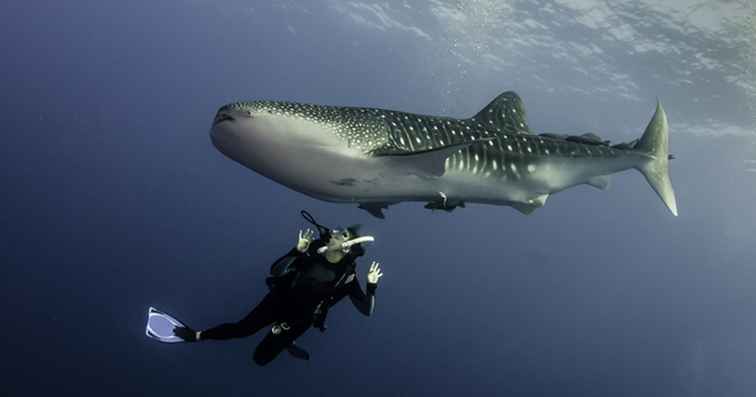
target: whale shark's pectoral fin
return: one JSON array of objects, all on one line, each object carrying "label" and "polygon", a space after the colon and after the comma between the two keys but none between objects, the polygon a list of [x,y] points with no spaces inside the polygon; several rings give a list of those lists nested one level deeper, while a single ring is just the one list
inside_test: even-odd
[{"label": "whale shark's pectoral fin", "polygon": [[589,179],[586,183],[587,184],[600,190],[605,190],[609,187],[610,183],[610,179],[608,175],[600,175],[602,176],[597,176]]},{"label": "whale shark's pectoral fin", "polygon": [[538,207],[535,205],[523,203],[515,202],[509,204],[511,207],[515,209],[521,213],[525,215],[529,215],[533,213]]},{"label": "whale shark's pectoral fin", "polygon": [[536,209],[544,206],[550,194],[543,194],[530,199],[525,202],[511,202],[509,205],[521,213],[525,215],[529,215],[533,213]]},{"label": "whale shark's pectoral fin", "polygon": [[395,203],[383,202],[369,202],[367,203],[360,203],[357,207],[366,211],[375,217],[381,219],[385,219],[385,215],[382,210],[388,209],[388,206]]},{"label": "whale shark's pectoral fin", "polygon": [[397,168],[405,170],[412,174],[417,174],[425,176],[431,176],[438,177],[444,174],[446,166],[446,159],[454,153],[474,145],[478,145],[496,138],[486,138],[473,141],[450,145],[435,149],[423,151],[386,154],[374,154],[375,157],[384,158],[394,163]]},{"label": "whale shark's pectoral fin", "polygon": [[528,204],[531,204],[536,206],[537,207],[542,207],[545,205],[546,201],[550,195],[548,194],[543,194],[538,196],[531,198],[533,199],[528,200]]}]

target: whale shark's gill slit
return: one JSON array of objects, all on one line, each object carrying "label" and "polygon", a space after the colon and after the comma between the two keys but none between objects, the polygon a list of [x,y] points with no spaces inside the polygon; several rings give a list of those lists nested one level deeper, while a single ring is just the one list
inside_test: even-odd
[{"label": "whale shark's gill slit", "polygon": [[401,150],[407,150],[406,143],[403,137],[396,133],[396,129],[392,127],[390,122],[385,119],[385,114],[382,114],[381,117],[382,123],[384,127],[388,132],[387,137],[388,146],[398,148]]},{"label": "whale shark's gill slit", "polygon": [[440,135],[442,137],[442,141],[449,144],[453,144],[455,143],[453,138],[451,134],[445,129],[444,129],[437,135]]},{"label": "whale shark's gill slit", "polygon": [[417,135],[421,137],[425,142],[425,149],[430,149],[434,147],[438,147],[439,146],[435,139],[436,135],[430,133],[427,129],[423,129],[422,125],[416,118],[412,118],[412,123],[417,126]]},{"label": "whale shark's gill slit", "polygon": [[405,138],[410,151],[414,151],[415,149],[415,145],[414,140],[411,134],[402,127],[401,122],[396,128],[398,135]]},{"label": "whale shark's gill slit", "polygon": [[330,183],[340,186],[353,186],[356,184],[357,180],[354,178],[341,178],[343,179],[329,181],[331,182]]},{"label": "whale shark's gill slit", "polygon": [[[421,134],[425,136],[433,136],[429,132],[426,126],[425,126],[420,118],[414,118],[413,117],[412,122],[415,126],[418,134]],[[431,139],[429,143],[433,146],[437,146],[436,142],[435,141]]]},{"label": "whale shark's gill slit", "polygon": [[488,150],[487,150],[485,145],[481,145],[482,159],[482,166],[483,170],[488,170],[490,161],[489,160]]}]

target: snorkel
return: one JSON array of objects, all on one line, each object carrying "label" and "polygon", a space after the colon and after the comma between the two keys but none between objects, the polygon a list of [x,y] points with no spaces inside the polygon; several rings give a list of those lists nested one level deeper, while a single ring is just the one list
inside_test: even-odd
[{"label": "snorkel", "polygon": [[329,251],[336,250],[340,250],[344,253],[348,253],[353,245],[371,242],[371,243],[375,241],[375,238],[372,236],[361,236],[345,241],[335,248],[330,247],[327,245],[319,248],[317,251],[320,254],[324,254]]},{"label": "snorkel", "polygon": [[357,236],[356,227],[340,229],[331,229],[319,224],[309,212],[303,210],[299,212],[305,219],[319,230],[321,239],[327,240],[327,244],[317,249],[318,254],[326,256],[329,262],[334,263],[341,261],[345,255],[349,253],[353,246],[375,241],[374,237],[369,235],[363,236]]}]

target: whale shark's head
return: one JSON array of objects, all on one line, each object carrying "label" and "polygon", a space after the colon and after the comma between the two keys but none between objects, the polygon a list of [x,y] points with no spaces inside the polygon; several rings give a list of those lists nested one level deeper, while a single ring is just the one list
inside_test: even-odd
[{"label": "whale shark's head", "polygon": [[[317,177],[311,173],[337,170],[349,166],[348,160],[361,156],[373,146],[385,142],[385,133],[382,129],[382,121],[358,108],[348,108],[275,101],[234,102],[221,107],[216,113],[210,132],[211,142],[224,155],[249,168],[291,187],[297,188],[315,183]],[[370,138],[382,134],[382,139]]]},{"label": "whale shark's head", "polygon": [[221,107],[216,114],[210,133],[211,139],[215,147],[224,154],[233,159],[241,162],[243,158],[247,159],[253,153],[257,156],[284,152],[305,146],[332,147],[343,145],[336,132],[337,123],[327,117],[322,107],[284,102],[257,101],[232,103]]}]

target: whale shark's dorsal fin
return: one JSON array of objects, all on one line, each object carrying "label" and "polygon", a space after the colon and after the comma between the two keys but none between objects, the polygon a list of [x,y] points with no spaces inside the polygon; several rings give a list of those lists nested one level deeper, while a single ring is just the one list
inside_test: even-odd
[{"label": "whale shark's dorsal fin", "polygon": [[497,132],[512,134],[517,133],[531,134],[527,124],[526,115],[523,102],[519,95],[512,91],[508,91],[499,95],[471,119],[487,127],[491,127],[499,129]]}]

